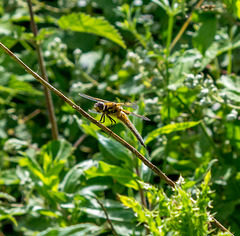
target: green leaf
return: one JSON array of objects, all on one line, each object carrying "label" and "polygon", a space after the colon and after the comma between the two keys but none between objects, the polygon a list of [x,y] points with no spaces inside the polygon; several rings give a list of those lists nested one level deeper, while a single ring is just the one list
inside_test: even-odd
[{"label": "green leaf", "polygon": [[[108,199],[106,200],[102,199],[100,200],[99,200],[105,208],[108,214],[109,219],[115,222],[119,222],[124,223],[128,222],[132,220],[134,216],[132,211],[127,209],[118,201],[116,201]],[[89,215],[93,215],[95,219],[96,218],[99,218],[106,219],[106,215],[103,210],[100,204],[96,201],[95,197],[91,199],[86,201],[82,207],[81,206],[81,211],[85,212]]]},{"label": "green leaf", "polygon": [[121,184],[127,187],[133,188],[137,191],[139,187],[137,182],[136,180],[138,179],[137,175],[125,169],[121,168],[117,166],[110,165],[100,161],[98,163],[98,167],[93,167],[85,171],[86,177],[89,178],[93,178],[101,176],[109,176],[111,177]]},{"label": "green leaf", "polygon": [[126,207],[130,208],[136,213],[138,217],[140,222],[144,222],[147,221],[146,218],[148,216],[146,216],[140,203],[136,201],[133,197],[129,197],[121,195],[118,195],[118,196],[120,200]]},{"label": "green leaf", "polygon": [[81,186],[81,182],[80,178],[84,175],[84,170],[90,169],[94,164],[95,163],[91,160],[87,160],[75,166],[71,169],[69,170],[65,176],[61,185],[62,185],[62,189],[64,192],[71,193],[75,193]]},{"label": "green leaf", "polygon": [[239,140],[240,134],[240,122],[239,120],[235,120],[237,121],[231,122],[226,123],[226,130],[227,130],[226,134],[226,138],[230,140],[233,145],[239,150],[240,150],[240,138]]},{"label": "green leaf", "polygon": [[100,227],[94,224],[90,223],[84,223],[80,224],[74,225],[68,227],[56,228],[57,227],[47,229],[47,230],[40,232],[42,233],[37,234],[37,236],[69,236],[69,235],[73,236],[77,236],[92,235],[92,236],[101,234],[100,233]]},{"label": "green leaf", "polygon": [[10,90],[8,92],[11,94],[16,94],[36,96],[42,96],[43,94],[43,92],[34,88],[30,83],[24,81],[20,81],[15,75],[13,76],[11,76],[11,78],[9,82],[8,87],[5,88]]},{"label": "green leaf", "polygon": [[234,76],[227,76],[223,75],[223,77],[222,75],[218,81],[219,84],[223,86],[228,90],[233,91],[240,94],[240,77]]},{"label": "green leaf", "polygon": [[168,134],[172,132],[181,131],[195,126],[202,122],[200,121],[196,121],[198,122],[192,121],[188,122],[184,122],[182,123],[170,124],[165,126],[157,129],[153,131],[150,133],[149,134],[145,142],[145,144],[149,143],[150,142],[160,135],[164,134]]},{"label": "green leaf", "polygon": [[2,192],[0,192],[0,198],[2,198],[8,200],[10,202],[16,202],[16,199],[12,196],[6,193]]},{"label": "green leaf", "polygon": [[16,170],[14,169],[10,169],[6,170],[0,171],[0,185],[14,185],[19,183],[20,181],[16,174]]},{"label": "green leaf", "polygon": [[73,149],[71,144],[65,140],[61,139],[63,140],[55,140],[50,142],[42,147],[41,151],[42,153],[47,152],[50,157],[52,161],[57,162],[60,160],[64,160],[66,161],[71,154]]},{"label": "green leaf", "polygon": [[11,138],[7,140],[4,145],[4,150],[8,152],[16,150],[19,150],[23,148],[23,147],[27,147],[28,143],[27,141],[20,140],[15,138]]},{"label": "green leaf", "polygon": [[112,164],[118,164],[117,160],[121,160],[121,161],[125,162],[126,166],[131,167],[129,166],[133,166],[133,161],[129,154],[128,150],[125,148],[118,142],[110,137],[107,137],[101,134],[97,134],[100,145],[100,148],[101,152],[106,159]]},{"label": "green leaf", "polygon": [[210,181],[211,177],[211,171],[209,170],[206,175],[204,179],[204,185],[207,186]]},{"label": "green leaf", "polygon": [[59,19],[58,23],[61,28],[65,30],[69,30],[86,33],[89,33],[104,37],[116,43],[121,46],[121,47],[126,48],[121,36],[115,28],[107,21],[102,17],[92,17],[83,13],[74,13],[67,15],[63,16]]},{"label": "green leaf", "polygon": [[[212,17],[208,17],[204,18],[204,20],[202,24],[196,33],[194,38],[193,39],[193,43],[196,48],[204,55],[209,46],[211,45],[214,39],[216,33],[217,27],[217,20],[215,16],[213,14]],[[207,38],[206,36],[207,34]]]}]

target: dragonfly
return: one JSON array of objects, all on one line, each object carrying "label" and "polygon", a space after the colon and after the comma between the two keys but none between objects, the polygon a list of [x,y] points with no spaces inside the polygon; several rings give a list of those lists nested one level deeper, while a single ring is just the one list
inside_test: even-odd
[{"label": "dragonfly", "polygon": [[112,117],[116,118],[122,122],[133,134],[138,140],[142,146],[146,148],[143,139],[128,117],[128,115],[135,116],[144,120],[149,121],[150,121],[150,119],[146,117],[123,109],[122,107],[129,107],[134,109],[138,109],[138,107],[135,103],[129,102],[121,103],[117,103],[97,98],[87,95],[79,93],[79,95],[83,97],[92,101],[96,102],[94,105],[94,110],[90,110],[90,112],[101,114],[100,122],[103,123],[105,122],[105,117],[107,117],[111,122],[111,124],[110,129],[115,127],[116,123],[116,121]]}]

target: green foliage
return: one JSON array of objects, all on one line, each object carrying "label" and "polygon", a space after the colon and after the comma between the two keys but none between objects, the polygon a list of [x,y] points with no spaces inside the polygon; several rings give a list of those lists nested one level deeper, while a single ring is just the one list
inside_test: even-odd
[{"label": "green foliage", "polygon": [[160,190],[150,184],[141,183],[142,187],[147,191],[147,199],[151,207],[151,210],[143,206],[137,201],[134,198],[125,196],[119,196],[122,203],[127,207],[132,209],[137,215],[139,222],[144,224],[150,231],[154,235],[166,235],[169,233],[175,235],[207,235],[210,233],[208,225],[211,218],[206,206],[210,207],[210,200],[208,196],[209,188],[208,184],[210,180],[210,173],[209,171],[199,189],[187,190],[183,178],[180,178],[181,184],[174,189],[174,193],[169,199],[162,189]]},{"label": "green foliage", "polygon": [[92,17],[83,13],[71,13],[71,14],[64,16],[61,17],[58,22],[59,25],[62,29],[75,31],[95,34],[109,39],[118,44],[124,48],[126,48],[125,44],[120,35],[115,28],[111,25],[102,17]]},{"label": "green foliage", "polygon": [[[113,131],[133,146],[174,181],[179,179],[176,189],[170,189],[128,150],[87,120],[81,117],[58,97],[52,95],[54,110],[59,131],[59,140],[52,141],[51,127],[46,109],[46,102],[42,86],[0,49],[0,234],[7,235],[113,235],[115,230],[118,235],[225,235],[211,224],[211,215],[237,235],[240,234],[239,208],[240,190],[240,166],[239,162],[240,144],[240,121],[239,117],[240,103],[239,51],[240,45],[239,12],[239,1],[224,1],[205,2],[197,10],[195,1],[174,1],[163,0],[143,1],[75,0],[33,1],[35,18],[38,28],[38,36],[34,38],[30,25],[29,8],[24,0],[12,1],[3,0],[0,4],[0,41],[9,48],[35,72],[41,73],[34,40],[41,46],[49,81],[55,87],[87,111],[93,108],[94,102],[82,98],[77,94],[82,93],[107,100],[118,102],[132,101],[139,106],[139,110],[125,109],[150,118],[150,122],[129,115],[130,119],[143,138],[147,148],[142,147],[132,133],[117,120]],[[192,13],[192,19],[185,25],[187,18]],[[91,113],[98,121],[101,116]],[[104,124],[109,127],[111,123],[108,119]]]}]

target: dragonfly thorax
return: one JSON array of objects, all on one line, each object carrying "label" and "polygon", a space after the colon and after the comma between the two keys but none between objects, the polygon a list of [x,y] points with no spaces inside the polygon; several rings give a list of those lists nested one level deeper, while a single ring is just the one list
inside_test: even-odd
[{"label": "dragonfly thorax", "polygon": [[98,102],[94,104],[94,107],[97,112],[103,112],[104,111],[104,107],[105,107],[104,103],[100,102]]}]

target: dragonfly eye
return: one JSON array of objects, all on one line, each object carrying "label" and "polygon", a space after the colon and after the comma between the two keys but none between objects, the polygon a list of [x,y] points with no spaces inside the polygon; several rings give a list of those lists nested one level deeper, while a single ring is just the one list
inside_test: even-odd
[{"label": "dragonfly eye", "polygon": [[97,111],[103,111],[104,105],[103,103],[99,102],[94,105],[94,106]]}]

